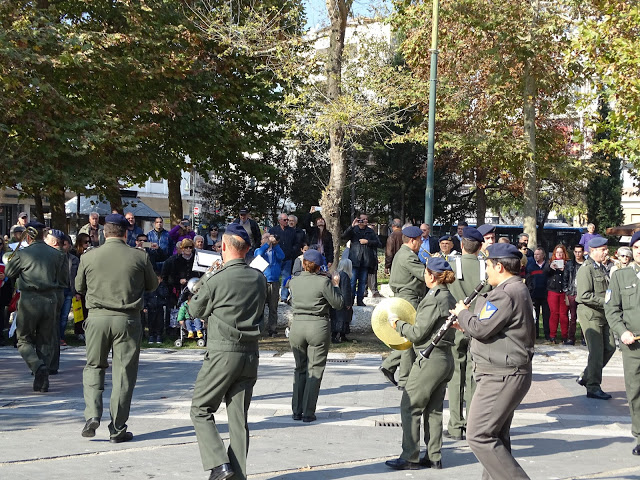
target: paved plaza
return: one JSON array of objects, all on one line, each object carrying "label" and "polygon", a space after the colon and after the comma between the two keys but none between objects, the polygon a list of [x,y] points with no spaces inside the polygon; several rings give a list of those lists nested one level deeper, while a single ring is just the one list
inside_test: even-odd
[{"label": "paved plaza", "polygon": [[[141,355],[139,376],[128,424],[135,440],[120,445],[108,442],[108,405],[111,378],[108,370],[103,422],[93,440],[80,437],[83,421],[82,370],[85,359],[85,348],[63,347],[60,375],[52,376],[50,393],[32,393],[32,377],[14,347],[1,347],[0,358],[0,479],[131,479],[208,478],[202,469],[194,431],[189,416],[190,401],[203,350],[145,349]],[[380,355],[357,355],[353,358],[330,353],[318,403],[317,422],[306,424],[292,421],[290,404],[294,362],[292,355],[263,351],[258,379],[249,415],[251,435],[248,463],[249,478],[299,480],[342,479],[480,479],[482,470],[465,441],[444,440],[443,470],[391,471],[383,461],[398,457],[401,451],[401,434],[399,408],[401,392],[386,383],[378,370]],[[586,347],[538,346],[534,360],[534,380],[529,393],[516,413],[512,427],[513,453],[532,479],[640,479],[640,458],[630,455],[635,442],[630,432],[630,418],[624,391],[621,356],[618,351],[604,372],[603,390],[614,396],[609,402],[585,398],[585,389],[574,382],[586,362]],[[215,415],[224,439],[228,438],[225,413],[223,408]]]}]

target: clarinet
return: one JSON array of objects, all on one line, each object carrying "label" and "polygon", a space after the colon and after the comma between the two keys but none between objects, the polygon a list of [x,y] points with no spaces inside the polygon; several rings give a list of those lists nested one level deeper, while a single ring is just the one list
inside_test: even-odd
[{"label": "clarinet", "polygon": [[[432,340],[432,341],[426,348],[419,352],[421,357],[425,359],[428,359],[433,350],[444,336],[447,331],[457,319],[457,315],[451,313],[445,322],[440,328]],[[487,283],[486,279],[479,284],[469,296],[465,298],[463,302],[465,306],[468,306],[477,296],[485,286]]]}]

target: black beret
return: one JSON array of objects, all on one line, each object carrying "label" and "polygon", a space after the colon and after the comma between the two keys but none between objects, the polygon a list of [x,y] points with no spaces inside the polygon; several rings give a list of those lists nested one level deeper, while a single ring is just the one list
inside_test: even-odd
[{"label": "black beret", "polygon": [[487,247],[488,257],[489,259],[500,258],[515,258],[522,259],[522,253],[514,245],[505,243],[496,243]]},{"label": "black beret", "polygon": [[129,227],[129,222],[123,215],[119,214],[110,214],[105,217],[105,223],[108,223],[118,225],[122,227]]},{"label": "black beret", "polygon": [[251,240],[246,230],[242,225],[235,223],[231,223],[226,227],[225,234],[227,234],[241,237],[244,242],[249,246],[251,245]]},{"label": "black beret", "polygon": [[443,235],[443,236],[439,238],[439,242],[446,241],[453,241],[453,237],[450,235]]},{"label": "black beret", "polygon": [[426,268],[433,272],[440,273],[446,271],[452,271],[450,264],[444,259],[440,257],[431,257],[427,259]]},{"label": "black beret", "polygon": [[480,226],[477,229],[483,237],[486,235],[495,231],[496,226],[491,224],[484,224]]},{"label": "black beret", "polygon": [[484,240],[483,236],[476,228],[467,226],[463,229],[462,237],[467,239],[474,240],[479,242],[483,242]]},{"label": "black beret", "polygon": [[629,247],[632,247],[640,238],[640,230],[633,234],[631,239],[629,243]]}]

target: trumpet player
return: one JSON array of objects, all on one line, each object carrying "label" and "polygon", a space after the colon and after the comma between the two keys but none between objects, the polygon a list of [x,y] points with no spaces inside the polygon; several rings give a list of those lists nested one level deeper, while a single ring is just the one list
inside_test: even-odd
[{"label": "trumpet player", "polygon": [[[418,358],[411,368],[401,401],[402,436],[402,454],[398,459],[386,461],[386,465],[396,470],[415,470],[422,467],[442,469],[442,415],[446,386],[453,374],[454,364],[451,349],[455,337],[453,329],[448,329],[427,360]],[[400,320],[394,315],[389,315],[389,322],[396,331],[413,343],[414,355],[430,343],[431,338],[446,321],[449,316],[449,312],[455,305],[455,300],[449,291],[448,285],[455,281],[455,276],[449,263],[440,257],[431,257],[427,261],[423,276],[429,292],[419,304],[414,325]],[[424,424],[424,438],[427,445],[427,454],[420,459],[420,430],[421,418]]]},{"label": "trumpet player", "polygon": [[17,320],[17,334],[18,350],[34,375],[33,390],[37,392],[47,392],[49,388],[49,366],[54,353],[52,339],[55,335],[60,304],[59,297],[62,290],[68,283],[68,269],[66,257],[63,253],[45,244],[42,237],[44,225],[32,220],[27,226],[25,237],[28,246],[16,252],[7,263],[5,273],[10,278],[17,279],[17,287],[20,292]]},{"label": "trumpet player", "polygon": [[502,480],[520,480],[529,478],[511,454],[510,427],[514,412],[530,388],[532,377],[532,361],[535,339],[535,326],[532,301],[527,288],[519,276],[522,254],[514,245],[498,243],[490,245],[487,249],[486,269],[488,281],[494,290],[478,296],[473,314],[460,300],[451,311],[459,320],[453,325],[471,337],[470,351],[473,357],[476,387],[469,411],[467,426],[467,441],[471,449],[483,466],[483,479]]}]

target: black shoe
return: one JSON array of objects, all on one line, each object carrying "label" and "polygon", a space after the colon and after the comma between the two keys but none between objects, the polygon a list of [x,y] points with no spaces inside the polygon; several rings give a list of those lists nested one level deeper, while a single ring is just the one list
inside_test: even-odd
[{"label": "black shoe", "polygon": [[56,375],[60,372],[57,370],[50,370],[49,373],[49,375]]},{"label": "black shoe", "polygon": [[431,468],[431,462],[427,454],[425,452],[425,455],[419,459],[419,465],[424,468]]},{"label": "black shoe", "polygon": [[87,438],[91,438],[95,436],[95,431],[100,425],[100,419],[97,417],[92,417],[86,421],[85,425],[82,431],[81,436]]},{"label": "black shoe", "polygon": [[33,390],[36,392],[48,392],[49,384],[48,375],[49,375],[47,367],[42,364],[35,373],[34,375]]},{"label": "black shoe", "polygon": [[395,379],[394,373],[387,369],[381,366],[379,369],[382,373],[393,385],[397,386],[397,382]]},{"label": "black shoe", "polygon": [[632,451],[632,454],[635,455],[640,455],[640,445],[636,445]]},{"label": "black shoe", "polygon": [[272,338],[276,338],[277,336],[277,332],[275,331],[269,331],[268,334],[268,336]]},{"label": "black shoe", "polygon": [[586,385],[586,383],[583,376],[582,375],[577,378],[576,379],[576,383],[577,383],[581,386],[585,387]]},{"label": "black shoe", "polygon": [[341,343],[341,339],[337,336],[333,336],[335,337],[332,337],[331,341],[333,341],[331,342],[335,344],[339,344]]},{"label": "black shoe", "polygon": [[356,305],[359,306],[366,306],[366,305],[363,301],[362,299],[358,299]]},{"label": "black shoe", "polygon": [[304,416],[302,417],[302,421],[305,423],[310,423],[316,420],[317,419],[315,415],[310,415],[312,416]]},{"label": "black shoe", "polygon": [[131,432],[125,431],[113,437],[111,437],[109,441],[112,443],[118,443],[127,442],[133,439],[133,435]]},{"label": "black shoe", "polygon": [[564,340],[563,343],[563,345],[568,345],[573,346],[575,345],[575,341],[573,340]]},{"label": "black shoe", "polygon": [[341,341],[344,342],[350,342],[352,341],[345,336],[347,335],[342,335],[341,337]]},{"label": "black shoe", "polygon": [[398,459],[386,461],[385,464],[389,467],[398,470],[416,470],[420,469],[420,464],[413,462],[409,462],[399,457]]},{"label": "black shoe", "polygon": [[295,412],[292,416],[292,418],[293,420],[298,421],[302,420],[302,414],[295,414]]},{"label": "black shoe", "polygon": [[464,435],[456,435],[450,434],[448,430],[446,430],[443,432],[443,436],[450,439],[455,440],[457,441],[462,440],[465,438]]},{"label": "black shoe", "polygon": [[443,468],[441,459],[437,461],[431,461],[430,464],[430,468],[435,469],[441,469]]},{"label": "black shoe", "polygon": [[218,466],[211,470],[211,473],[208,480],[224,480],[229,478],[233,476],[234,472],[231,467],[230,463],[225,463],[219,466]]},{"label": "black shoe", "polygon": [[611,395],[606,393],[601,390],[597,390],[599,391],[591,392],[587,392],[587,396],[588,398],[592,398],[604,400],[607,400],[613,397]]}]

